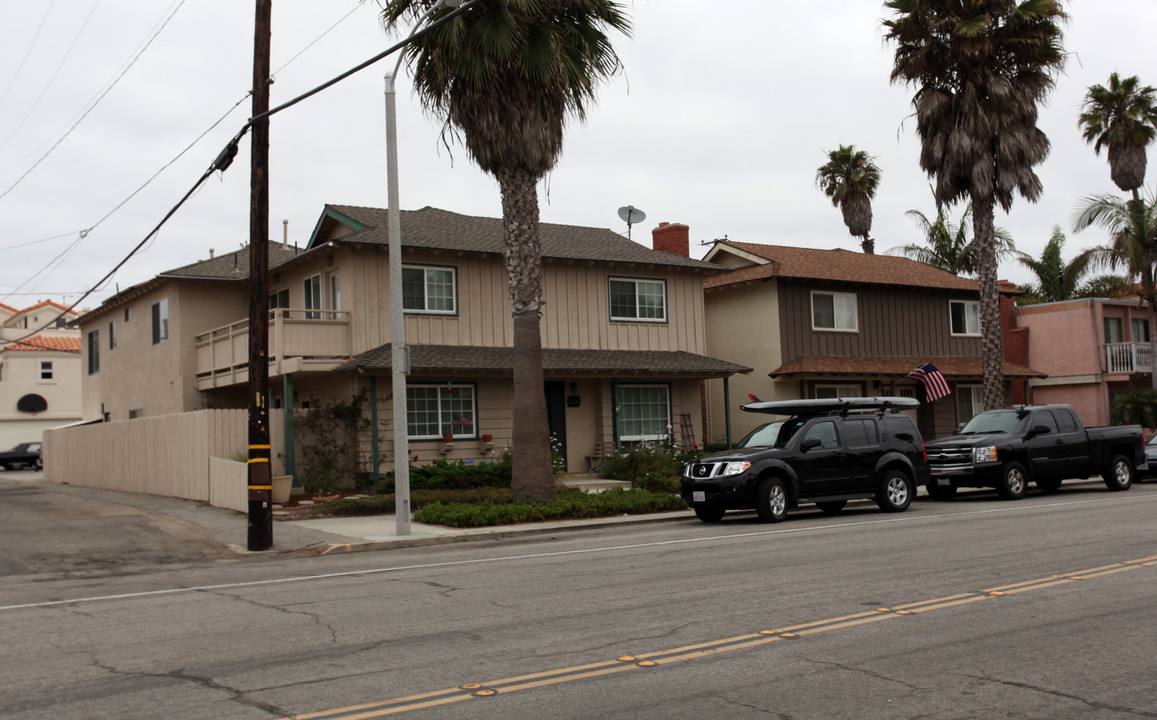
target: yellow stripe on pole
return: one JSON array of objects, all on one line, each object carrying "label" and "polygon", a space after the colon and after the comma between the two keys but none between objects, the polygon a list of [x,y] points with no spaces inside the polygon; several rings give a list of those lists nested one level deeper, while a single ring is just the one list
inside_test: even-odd
[{"label": "yellow stripe on pole", "polygon": [[249,485],[247,489],[254,490],[272,490],[272,485]]},{"label": "yellow stripe on pole", "polygon": [[269,463],[271,459],[267,458],[252,458],[247,461],[251,464],[256,463]]},{"label": "yellow stripe on pole", "polygon": [[253,449],[271,449],[271,445],[265,444],[267,445],[249,445],[248,448],[252,450]]}]

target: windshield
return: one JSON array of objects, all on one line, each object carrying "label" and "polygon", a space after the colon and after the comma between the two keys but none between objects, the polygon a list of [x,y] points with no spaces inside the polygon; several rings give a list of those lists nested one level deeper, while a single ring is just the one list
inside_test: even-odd
[{"label": "windshield", "polygon": [[805,421],[801,419],[793,418],[786,421],[776,421],[759,426],[740,441],[736,447],[766,447],[785,448]]},{"label": "windshield", "polygon": [[1011,434],[1023,432],[1027,415],[1015,410],[1003,410],[983,413],[975,416],[965,425],[960,434],[964,435],[975,434]]}]

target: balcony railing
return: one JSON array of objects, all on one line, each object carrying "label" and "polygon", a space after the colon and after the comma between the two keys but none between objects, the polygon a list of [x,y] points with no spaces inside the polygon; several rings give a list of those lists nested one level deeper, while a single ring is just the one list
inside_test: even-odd
[{"label": "balcony railing", "polygon": [[[291,308],[277,308],[269,312],[269,358],[271,376],[304,369],[330,369],[351,357],[350,311],[314,310]],[[245,319],[198,334],[195,338],[197,384],[202,389],[228,386],[248,381],[249,320]]]},{"label": "balcony railing", "polygon": [[1106,361],[1106,372],[1111,374],[1118,373],[1146,373],[1152,371],[1152,362],[1151,345],[1147,343],[1109,343],[1105,345]]}]

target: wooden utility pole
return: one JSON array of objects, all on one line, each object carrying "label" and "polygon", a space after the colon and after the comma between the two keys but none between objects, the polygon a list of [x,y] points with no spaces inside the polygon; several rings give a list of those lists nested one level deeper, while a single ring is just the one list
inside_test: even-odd
[{"label": "wooden utility pole", "polygon": [[248,521],[248,550],[253,551],[268,550],[272,545],[272,484],[269,422],[268,329],[269,183],[268,179],[269,119],[260,117],[269,110],[269,92],[272,0],[256,0],[252,112],[253,121],[251,128],[251,175],[249,316]]}]

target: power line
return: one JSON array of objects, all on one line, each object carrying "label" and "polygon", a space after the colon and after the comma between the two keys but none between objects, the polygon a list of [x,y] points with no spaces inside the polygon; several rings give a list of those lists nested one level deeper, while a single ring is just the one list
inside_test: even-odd
[{"label": "power line", "polygon": [[173,17],[186,0],[178,0],[176,6],[134,56],[107,87],[98,96],[81,115],[72,126],[68,128],[60,138],[56,140],[46,152],[38,159],[6,190],[0,194],[1,200],[14,189],[46,159],[87,117],[119,82],[135,64]]},{"label": "power line", "polygon": [[43,29],[48,17],[51,13],[55,0],[51,0],[22,60],[5,89],[3,94],[0,98],[0,106],[2,106],[12,88],[32,53]]},{"label": "power line", "polygon": [[[402,49],[407,45],[421,38],[487,0],[470,0],[457,8],[382,52],[295,98],[250,119],[225,147],[209,167],[180,200],[170,209],[156,226],[111,270],[63,312],[71,312],[85,299],[102,286],[142,248],[146,245],[214,172],[223,172],[230,166],[238,151],[238,143],[257,121],[268,118],[311,97]],[[0,345],[23,341],[49,326],[45,325],[24,336],[11,340],[0,341]]]}]

